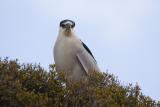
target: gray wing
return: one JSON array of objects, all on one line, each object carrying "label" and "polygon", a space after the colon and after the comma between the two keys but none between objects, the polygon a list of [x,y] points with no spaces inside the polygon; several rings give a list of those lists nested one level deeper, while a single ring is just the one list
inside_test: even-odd
[{"label": "gray wing", "polygon": [[86,73],[88,74],[88,72],[97,71],[99,71],[99,69],[95,59],[93,55],[87,46],[82,42],[82,50],[79,52],[78,52],[76,56],[77,56],[77,59],[83,68]]}]

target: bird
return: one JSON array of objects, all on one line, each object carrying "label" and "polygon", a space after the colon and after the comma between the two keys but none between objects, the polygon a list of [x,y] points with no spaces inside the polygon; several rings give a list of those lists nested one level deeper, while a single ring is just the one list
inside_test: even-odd
[{"label": "bird", "polygon": [[87,77],[90,73],[95,72],[100,72],[100,70],[96,61],[92,53],[88,47],[81,41],[75,32],[75,22],[71,20],[67,19],[63,20],[62,20],[59,25],[59,30],[56,42],[55,43],[53,52],[54,56],[55,65],[56,67],[56,71],[61,71],[66,72],[67,76],[72,79],[75,80],[80,80],[85,77]]}]

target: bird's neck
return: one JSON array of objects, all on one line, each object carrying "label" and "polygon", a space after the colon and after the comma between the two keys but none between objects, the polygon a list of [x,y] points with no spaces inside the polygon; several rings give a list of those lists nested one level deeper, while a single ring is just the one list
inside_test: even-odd
[{"label": "bird's neck", "polygon": [[75,37],[75,35],[74,31],[62,31],[64,32],[59,31],[59,36],[64,37]]}]

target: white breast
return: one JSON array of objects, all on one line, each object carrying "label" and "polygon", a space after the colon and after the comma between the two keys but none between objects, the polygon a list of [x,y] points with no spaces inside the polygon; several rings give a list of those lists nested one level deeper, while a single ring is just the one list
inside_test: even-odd
[{"label": "white breast", "polygon": [[61,36],[58,36],[54,49],[54,58],[57,69],[57,70],[64,71],[68,71],[66,72],[73,71],[75,69],[79,70],[78,69],[80,68],[75,65],[79,65],[77,60],[76,57],[76,53],[77,53],[79,49],[77,48],[80,46],[77,46],[81,44],[80,43],[79,39],[73,36],[74,37],[66,37],[63,35],[59,35]]}]

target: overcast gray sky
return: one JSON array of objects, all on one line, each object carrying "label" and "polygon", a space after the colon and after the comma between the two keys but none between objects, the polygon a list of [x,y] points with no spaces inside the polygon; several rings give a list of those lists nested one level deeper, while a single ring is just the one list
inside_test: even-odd
[{"label": "overcast gray sky", "polygon": [[1,38],[0,47],[0,57],[5,57],[7,56],[11,59],[19,58],[20,62],[41,63],[41,65],[47,69],[49,64],[54,63],[53,58],[53,48],[57,35],[59,26],[59,22],[64,19],[73,19],[76,23],[76,27],[75,29],[77,34],[85,43],[91,50],[95,57],[102,71],[108,70],[115,75],[121,80],[123,84],[131,83],[135,84],[137,82],[141,86],[142,92],[146,95],[148,95],[157,100],[160,100],[160,54],[160,0],[0,0],[0,40]]}]

